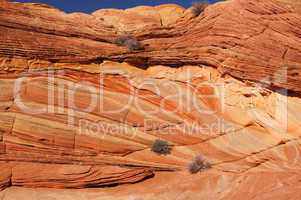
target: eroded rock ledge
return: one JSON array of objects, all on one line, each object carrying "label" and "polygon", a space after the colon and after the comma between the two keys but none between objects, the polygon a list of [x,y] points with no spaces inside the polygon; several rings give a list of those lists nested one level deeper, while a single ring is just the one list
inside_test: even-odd
[{"label": "eroded rock ledge", "polygon": [[[175,5],[152,7],[141,7],[125,10],[100,10],[90,15],[79,13],[66,14],[56,9],[38,5],[0,2],[0,11],[0,190],[10,186],[67,188],[80,188],[109,186],[127,183],[136,183],[151,177],[162,171],[181,176],[182,185],[172,178],[174,187],[193,192],[195,188],[186,188],[196,183],[222,185],[219,189],[205,188],[195,197],[219,199],[234,199],[243,194],[228,188],[233,184],[250,192],[249,199],[261,194],[261,190],[279,192],[275,182],[281,184],[298,183],[300,167],[300,119],[301,101],[299,97],[288,97],[267,88],[279,88],[300,92],[301,16],[294,4],[271,0],[233,0],[212,5],[199,17],[193,18],[190,11]],[[203,180],[192,180],[186,169],[187,164],[198,154],[204,155],[214,167],[201,175]],[[117,36],[125,33],[131,33],[143,43],[145,49],[140,51],[129,51],[112,43]],[[159,156],[149,150],[156,138],[166,140],[173,146],[172,153],[166,156]],[[266,176],[265,185],[255,184],[250,187],[250,182],[259,181]],[[298,195],[298,187],[290,187],[287,192]]]},{"label": "eroded rock ledge", "polygon": [[[41,59],[54,62],[83,63],[101,62],[105,60],[137,62],[139,60],[138,64],[148,66],[160,64],[171,66],[182,66],[187,64],[212,66],[219,69],[223,73],[227,73],[237,78],[261,82],[272,87],[278,87],[300,92],[300,68],[301,58],[300,36],[301,30],[299,10],[295,9],[294,4],[283,3],[276,0],[233,0],[210,6],[200,17],[192,18],[190,12],[176,6],[140,7],[124,11],[114,10],[100,10],[90,15],[79,13],[67,14],[55,9],[50,9],[33,5],[7,3],[2,0],[1,5],[0,21],[1,31],[1,43],[0,52],[3,56]],[[129,52],[124,48],[118,47],[112,43],[117,36],[125,33],[131,33],[144,43],[145,51],[137,52]],[[281,79],[284,70],[288,70],[287,81]],[[168,21],[162,24],[157,21]]]}]

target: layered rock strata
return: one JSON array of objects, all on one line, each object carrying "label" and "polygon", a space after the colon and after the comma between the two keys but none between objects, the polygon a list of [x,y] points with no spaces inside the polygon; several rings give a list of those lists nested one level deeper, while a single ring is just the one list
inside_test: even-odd
[{"label": "layered rock strata", "polygon": [[[247,198],[260,199],[262,193],[272,191],[271,196],[265,195],[265,200],[277,196],[284,199],[293,194],[297,195],[300,166],[300,116],[301,104],[299,96],[300,89],[301,15],[296,4],[273,0],[233,0],[209,6],[200,16],[194,18],[190,11],[175,5],[166,5],[155,7],[140,7],[124,10],[100,10],[91,14],[75,13],[68,14],[53,8],[41,5],[16,3],[1,1],[0,6],[0,171],[0,190],[12,186],[59,188],[89,188],[138,183],[143,188],[144,180],[151,178],[145,185],[153,185],[153,181],[163,182],[166,176],[176,191],[184,190],[190,194],[178,197],[184,199],[196,198],[231,199],[240,197],[243,193],[248,192]],[[187,171],[187,165],[198,155],[203,155],[213,167],[194,178]],[[129,33],[143,43],[144,50],[132,51],[114,44],[116,37]],[[161,157],[150,150],[156,139],[168,141],[172,148],[171,154]],[[287,185],[287,193],[280,193],[279,185]],[[151,193],[143,192],[136,186],[146,198],[151,199]],[[153,191],[163,198],[164,194],[158,188]],[[164,198],[174,198],[172,190]],[[196,187],[200,183],[207,186],[201,189]],[[182,186],[174,176],[181,177]]]}]

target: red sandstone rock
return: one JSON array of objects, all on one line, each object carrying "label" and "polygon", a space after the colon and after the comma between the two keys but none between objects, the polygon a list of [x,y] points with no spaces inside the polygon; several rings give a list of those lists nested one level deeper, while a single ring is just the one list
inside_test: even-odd
[{"label": "red sandstone rock", "polygon": [[[301,62],[300,21],[300,11],[296,3],[272,0],[232,0],[209,6],[202,15],[194,19],[189,11],[175,5],[165,5],[154,7],[140,7],[124,10],[99,10],[90,15],[81,13],[68,14],[44,5],[16,3],[1,1],[0,10],[0,190],[9,186],[57,188],[87,188],[127,184],[113,189],[98,189],[94,195],[99,196],[99,192],[111,198],[175,199],[285,199],[299,197],[300,146],[299,142],[301,121],[299,116],[301,111],[299,66]],[[143,43],[145,50],[130,52],[125,48],[117,46],[113,42],[116,36],[130,32]],[[196,155],[203,155],[211,164],[213,168],[195,176],[187,172],[187,166]],[[151,152],[151,146],[156,139],[166,140],[172,147],[171,155],[161,156]],[[19,193],[28,197],[35,189],[20,189],[17,195],[14,187],[3,191],[3,199],[18,198]],[[276,88],[292,90],[297,93],[296,97],[283,96]],[[78,198],[76,189],[68,192],[74,199]],[[86,191],[82,194],[89,199],[91,193]],[[38,189],[40,195],[47,190]],[[152,180],[141,181],[156,175]]]},{"label": "red sandstone rock", "polygon": [[[172,66],[178,66],[187,64],[206,65],[218,68],[223,72],[244,80],[258,81],[271,87],[281,87],[296,91],[300,91],[298,87],[300,78],[298,73],[300,62],[300,13],[288,4],[273,0],[266,1],[260,0],[235,0],[214,5],[208,8],[200,17],[193,19],[184,17],[167,26],[156,22],[155,18],[159,18],[160,9],[152,7],[131,9],[127,11],[96,11],[93,16],[84,14],[79,17],[75,14],[66,14],[54,9],[47,9],[31,5],[1,2],[2,11],[0,23],[2,31],[0,36],[3,44],[0,50],[1,56],[19,56],[25,58],[35,58],[59,62],[98,62],[104,60],[127,61],[142,65],[150,66],[156,64],[162,64]],[[113,44],[113,40],[120,34],[133,33],[145,45],[146,51],[132,53]],[[117,23],[117,27],[112,27],[108,24],[111,18],[115,20],[123,19]],[[284,69],[288,69],[287,82],[280,78]],[[152,15],[140,14],[140,10],[148,10]],[[127,18],[121,17],[118,13],[127,13]],[[144,28],[134,30],[137,25]],[[96,17],[98,13],[102,13],[100,18]],[[125,28],[131,23],[132,28]],[[17,39],[12,41],[12,37]],[[174,9],[173,5],[170,9]]]},{"label": "red sandstone rock", "polygon": [[11,174],[12,176],[11,166],[9,164],[2,162],[0,162],[1,171],[0,176],[0,190],[2,190],[6,188],[7,187],[11,186]]},{"label": "red sandstone rock", "polygon": [[11,179],[12,185],[18,186],[35,187],[69,188],[101,187],[108,186],[116,184],[129,183],[135,183],[153,175],[151,171],[140,169],[125,169],[118,167],[101,167],[91,166],[69,165],[43,164],[33,163],[18,163],[12,167],[12,177]]}]

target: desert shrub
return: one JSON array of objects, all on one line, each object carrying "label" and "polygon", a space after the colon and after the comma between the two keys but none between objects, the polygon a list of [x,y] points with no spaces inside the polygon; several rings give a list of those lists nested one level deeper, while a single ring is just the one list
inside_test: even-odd
[{"label": "desert shrub", "polygon": [[207,161],[201,156],[199,155],[200,156],[196,156],[192,162],[188,165],[188,169],[191,174],[195,174],[197,173],[208,169],[211,168],[211,164]]},{"label": "desert shrub", "polygon": [[208,3],[204,1],[199,1],[201,2],[194,2],[192,5],[192,6],[191,10],[194,16],[195,17],[199,16],[205,9],[209,4]]},{"label": "desert shrub", "polygon": [[151,148],[152,151],[158,154],[162,155],[166,155],[171,153],[171,147],[168,143],[167,141],[156,139],[158,140],[155,140]]},{"label": "desert shrub", "polygon": [[124,35],[120,36],[116,38],[114,43],[119,46],[124,46],[128,48],[128,50],[133,51],[141,50],[143,49],[143,45],[134,37],[130,35]]},{"label": "desert shrub", "polygon": [[133,39],[132,38],[132,36],[128,35],[121,35],[123,36],[119,36],[115,39],[114,43],[119,46],[125,46],[127,40]]}]

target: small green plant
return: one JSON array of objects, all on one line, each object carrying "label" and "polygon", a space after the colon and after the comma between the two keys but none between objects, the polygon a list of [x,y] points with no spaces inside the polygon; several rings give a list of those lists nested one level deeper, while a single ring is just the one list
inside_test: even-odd
[{"label": "small green plant", "polygon": [[170,145],[169,145],[167,141],[156,139],[158,140],[155,140],[151,148],[152,151],[160,155],[165,155],[170,154],[172,149]]},{"label": "small green plant", "polygon": [[194,2],[192,5],[192,6],[191,10],[194,16],[195,17],[199,16],[206,8],[206,6],[207,8],[209,4],[205,1],[201,1],[199,2]]},{"label": "small green plant", "polygon": [[211,164],[204,159],[201,155],[197,156],[196,156],[192,162],[188,165],[188,169],[191,174],[195,174],[197,173],[208,169],[211,168]]},{"label": "small green plant", "polygon": [[121,36],[120,36],[116,38],[114,43],[119,46],[124,46],[128,48],[128,50],[132,51],[143,50],[143,45],[134,37],[130,35],[123,35]]}]

